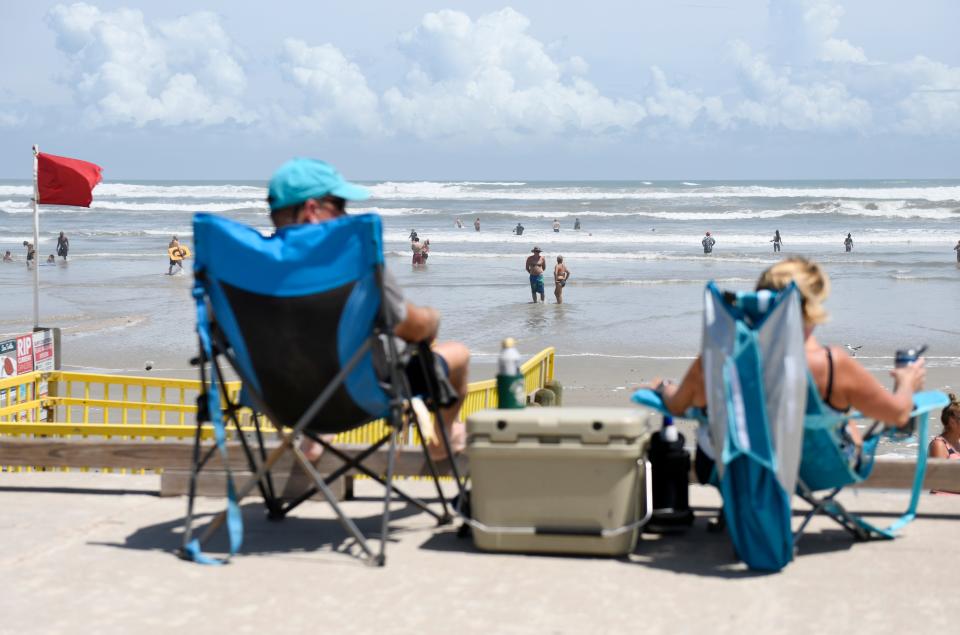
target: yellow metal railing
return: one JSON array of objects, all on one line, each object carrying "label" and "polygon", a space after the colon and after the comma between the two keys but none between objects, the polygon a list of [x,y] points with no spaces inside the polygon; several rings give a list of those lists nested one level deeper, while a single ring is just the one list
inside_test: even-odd
[{"label": "yellow metal railing", "polygon": [[[171,379],[54,371],[30,373],[0,380],[0,435],[111,437],[154,439],[191,438],[195,433],[196,397],[200,388],[199,380]],[[535,355],[521,366],[528,394],[531,394],[553,379],[555,350],[551,347]],[[493,379],[470,383],[461,411],[463,418],[476,411],[497,406],[496,385]],[[383,421],[377,421],[337,436],[336,441],[342,443],[368,443],[380,438],[384,430]],[[241,428],[251,430],[250,411],[240,411]],[[235,399],[240,389],[240,382],[228,382],[226,386],[231,399]],[[212,426],[206,425],[202,432],[204,438],[212,438]],[[402,441],[406,444],[416,444],[420,441],[411,435]]]}]

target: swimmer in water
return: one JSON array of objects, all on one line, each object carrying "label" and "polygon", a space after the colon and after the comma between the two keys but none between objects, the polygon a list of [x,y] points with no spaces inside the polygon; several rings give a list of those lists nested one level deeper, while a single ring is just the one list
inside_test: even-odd
[{"label": "swimmer in water", "polygon": [[[7,250],[4,255],[2,261],[5,263],[9,262],[13,262],[13,258],[12,254],[10,250]],[[960,260],[960,257],[958,257],[958,260]]]},{"label": "swimmer in water", "polygon": [[773,251],[776,253],[781,251],[781,245],[782,241],[779,230],[776,230],[773,238],[771,241],[773,244]]},{"label": "swimmer in water", "polygon": [[36,251],[32,243],[28,241],[23,241],[23,245],[26,249],[27,253],[26,258],[26,265],[28,269],[30,269],[35,259],[36,255]]},{"label": "swimmer in water", "polygon": [[525,269],[529,275],[529,279],[533,303],[537,303],[539,294],[539,302],[544,304],[544,286],[543,275],[546,264],[545,258],[541,255],[541,251],[539,247],[532,248],[532,255],[527,258],[525,264]]},{"label": "swimmer in water", "polygon": [[520,222],[518,222],[516,227],[514,228],[513,233],[518,236],[522,236],[523,233],[525,229]]},{"label": "swimmer in water", "polygon": [[455,225],[459,230],[459,228],[463,228],[463,223],[460,217],[455,218]]},{"label": "swimmer in water", "polygon": [[[960,240],[958,240],[958,242],[954,249],[957,253],[957,262],[960,263]],[[11,252],[7,252],[8,254]]]},{"label": "swimmer in water", "polygon": [[845,252],[852,252],[853,240],[850,233],[848,233],[844,241]]},{"label": "swimmer in water", "polygon": [[563,290],[570,276],[570,272],[564,263],[562,255],[557,255],[557,263],[554,270],[555,290],[555,295],[557,304],[563,304]]},{"label": "swimmer in water", "polygon": [[56,264],[56,259],[54,255],[50,254],[46,260],[46,264]]},{"label": "swimmer in water", "polygon": [[65,261],[67,260],[69,249],[69,240],[63,231],[61,231],[58,238],[56,250],[58,255]]},{"label": "swimmer in water", "polygon": [[707,231],[702,242],[703,250],[704,254],[711,254],[714,246],[716,242],[709,231]]},{"label": "swimmer in water", "polygon": [[475,219],[474,223],[475,231],[479,232],[480,230],[480,221],[479,217]]},{"label": "swimmer in water", "polygon": [[411,240],[412,260],[412,265],[415,269],[423,264],[423,247],[420,243],[418,237],[414,236]]}]

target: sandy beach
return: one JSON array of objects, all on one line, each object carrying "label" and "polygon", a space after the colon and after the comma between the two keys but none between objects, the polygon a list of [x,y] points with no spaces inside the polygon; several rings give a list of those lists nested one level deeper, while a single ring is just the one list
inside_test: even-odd
[{"label": "sandy beach", "polygon": [[[792,563],[780,574],[752,574],[735,560],[727,537],[706,532],[705,524],[720,500],[712,488],[692,487],[690,497],[699,517],[685,535],[644,535],[633,555],[615,559],[481,553],[449,529],[437,529],[426,516],[396,505],[386,568],[372,569],[351,558],[342,530],[324,503],[308,502],[282,524],[266,521],[258,502],[244,504],[246,535],[243,553],[226,567],[204,567],[176,559],[185,499],[155,497],[157,477],[90,474],[12,474],[0,486],[6,505],[19,511],[0,522],[0,541],[21,547],[0,554],[0,568],[11,573],[1,601],[3,633],[130,633],[160,633],[188,629],[214,633],[261,632],[282,626],[286,632],[381,633],[636,633],[850,632],[859,633],[950,632],[952,618],[942,599],[955,580],[955,571],[943,561],[944,548],[952,538],[960,510],[953,498],[924,496],[920,517],[892,542],[855,543],[834,525],[816,519]],[[882,521],[903,510],[903,496],[870,491],[844,494],[846,505]],[[376,491],[364,484],[350,509],[366,532],[378,527]],[[220,501],[202,500],[201,514],[220,509]]]}]

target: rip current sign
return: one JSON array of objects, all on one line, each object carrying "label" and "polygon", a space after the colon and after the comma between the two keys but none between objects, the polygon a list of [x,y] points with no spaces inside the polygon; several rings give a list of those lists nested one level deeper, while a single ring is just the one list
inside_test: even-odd
[{"label": "rip current sign", "polygon": [[28,334],[17,337],[16,343],[17,375],[22,375],[33,371],[34,367],[33,348],[33,339],[32,334]]}]

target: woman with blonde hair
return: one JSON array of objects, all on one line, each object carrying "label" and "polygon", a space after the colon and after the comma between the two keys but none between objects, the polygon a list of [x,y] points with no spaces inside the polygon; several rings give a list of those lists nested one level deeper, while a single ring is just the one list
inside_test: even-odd
[{"label": "woman with blonde hair", "polygon": [[[805,352],[810,375],[817,387],[817,393],[825,405],[840,413],[846,413],[853,407],[870,418],[898,427],[907,425],[913,406],[913,393],[922,389],[925,377],[925,360],[921,358],[908,366],[892,369],[890,374],[894,379],[894,390],[889,391],[868,371],[840,347],[822,345],[814,335],[815,327],[827,321],[827,312],[823,305],[830,292],[830,282],[825,272],[814,262],[801,257],[791,257],[776,263],[761,274],[755,288],[778,291],[795,282],[800,292],[804,323]],[[663,381],[656,382],[651,386],[661,394],[668,409],[679,416],[690,407],[705,408],[707,403],[701,359],[697,357],[679,385]],[[862,437],[855,424],[847,423],[847,432],[855,445],[860,446]]]}]

